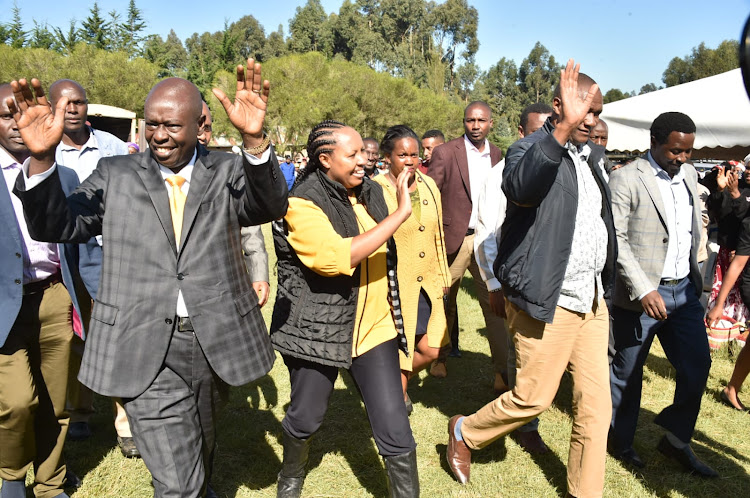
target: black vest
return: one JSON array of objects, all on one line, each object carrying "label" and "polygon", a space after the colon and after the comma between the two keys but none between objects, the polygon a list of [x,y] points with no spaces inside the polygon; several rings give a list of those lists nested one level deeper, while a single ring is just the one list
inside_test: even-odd
[{"label": "black vest", "polygon": [[[275,349],[283,354],[327,365],[348,368],[351,364],[351,354],[361,268],[357,268],[352,276],[340,275],[331,277],[321,276],[302,264],[287,239],[288,228],[284,220],[273,223],[273,234],[277,260],[278,288],[270,327],[271,339]],[[303,178],[293,189],[291,195],[314,202],[325,214],[336,232],[343,237],[354,237],[360,233],[355,213],[344,187],[318,170]],[[372,218],[378,223],[388,216],[388,209],[383,196],[382,187],[366,177],[362,185],[357,188],[357,200],[365,207]],[[389,249],[395,250],[393,239],[389,239]]]}]

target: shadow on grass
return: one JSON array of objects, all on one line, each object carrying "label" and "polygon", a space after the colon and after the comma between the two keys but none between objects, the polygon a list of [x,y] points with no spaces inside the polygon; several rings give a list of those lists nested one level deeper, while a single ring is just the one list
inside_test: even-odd
[{"label": "shadow on grass", "polygon": [[272,378],[267,375],[250,384],[239,388],[235,387],[231,388],[229,401],[220,414],[217,422],[218,440],[211,486],[219,496],[235,496],[239,488],[244,485],[253,490],[259,490],[273,485],[276,481],[276,476],[282,463],[267,438],[267,433],[279,441],[281,436],[281,424],[272,410],[278,403],[278,391]]},{"label": "shadow on grass", "polygon": [[[239,488],[243,486],[255,491],[274,486],[282,464],[268,439],[272,438],[281,445],[282,425],[271,409],[278,404],[278,393],[272,378],[267,376],[243,388],[233,388],[230,401],[219,421],[219,445],[216,458],[213,487],[219,496],[235,496]],[[370,425],[358,391],[349,373],[342,371],[341,375],[347,389],[333,389],[324,423],[311,440],[309,459],[306,469],[308,473],[320,465],[324,456],[329,453],[339,454],[345,458],[361,486],[375,497],[387,495],[386,481],[383,465],[373,443]],[[259,409],[263,398],[269,409]]]},{"label": "shadow on grass", "polygon": [[[114,428],[114,418],[111,398],[94,394],[94,411],[89,420],[89,424],[92,430],[93,436],[83,441],[75,441],[67,440],[64,447],[67,469],[73,472],[82,480],[101,463],[112,449],[117,447],[117,435]],[[71,497],[75,494],[75,490],[70,489],[66,490]],[[125,458],[120,455],[118,450],[118,457]]]},{"label": "shadow on grass", "polygon": [[[676,495],[685,496],[750,496],[750,481],[743,467],[731,458],[746,462],[748,458],[740,454],[734,449],[714,439],[703,432],[696,430],[691,445],[697,456],[705,463],[716,470],[722,476],[717,479],[706,479],[688,474],[679,463],[661,454],[655,447],[665,430],[652,422],[657,414],[641,407],[634,447],[646,462],[646,467],[635,474],[645,487],[659,497],[668,498]],[[613,460],[609,460],[617,465],[623,465]],[[633,470],[624,466],[624,470]]]}]

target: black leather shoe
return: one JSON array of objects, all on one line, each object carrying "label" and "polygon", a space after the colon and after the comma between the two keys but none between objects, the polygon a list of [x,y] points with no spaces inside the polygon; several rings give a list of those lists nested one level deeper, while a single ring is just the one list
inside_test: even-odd
[{"label": "black leather shoe", "polygon": [[135,444],[133,437],[122,437],[118,436],[117,439],[119,448],[123,456],[127,458],[140,458],[141,455]]},{"label": "black leather shoe", "polygon": [[207,488],[205,494],[205,498],[218,498],[218,496],[213,489],[210,483],[209,485],[208,483]]},{"label": "black leather shoe", "polygon": [[87,422],[74,422],[69,425],[67,435],[67,439],[73,441],[80,441],[88,439],[92,436],[92,432]]},{"label": "black leather shoe", "polygon": [[81,480],[75,473],[68,469],[67,471],[66,469],[64,488],[71,488],[76,489],[80,488],[82,484]]},{"label": "black leather shoe", "polygon": [[645,463],[638,454],[632,447],[630,447],[616,454],[612,452],[612,456],[624,464],[630,467],[641,469],[645,468]]},{"label": "black leather shoe", "polygon": [[656,448],[664,455],[677,461],[682,464],[685,469],[691,473],[701,477],[712,478],[718,478],[719,474],[714,470],[700,460],[694,453],[689,445],[681,449],[674,446],[669,442],[666,436],[663,436]]}]

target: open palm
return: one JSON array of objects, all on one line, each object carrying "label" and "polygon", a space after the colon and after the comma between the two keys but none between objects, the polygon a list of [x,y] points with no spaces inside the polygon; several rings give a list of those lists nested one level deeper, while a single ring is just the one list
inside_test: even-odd
[{"label": "open palm", "polygon": [[213,93],[221,103],[233,125],[242,135],[246,146],[254,146],[262,139],[263,125],[266,113],[270,85],[267,80],[263,81],[261,77],[261,67],[260,63],[254,63],[253,59],[247,59],[247,70],[242,66],[237,66],[237,85],[234,103],[230,100],[222,90],[214,88]]},{"label": "open palm", "polygon": [[68,99],[63,96],[57,104],[58,112],[54,113],[44,94],[39,80],[31,79],[31,85],[24,79],[10,83],[14,94],[14,99],[8,98],[6,102],[16,122],[20,134],[25,144],[33,157],[45,156],[53,153],[63,134],[64,110]]}]

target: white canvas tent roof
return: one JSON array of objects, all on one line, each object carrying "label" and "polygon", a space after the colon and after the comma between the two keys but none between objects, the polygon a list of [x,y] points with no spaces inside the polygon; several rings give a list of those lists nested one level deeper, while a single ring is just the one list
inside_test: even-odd
[{"label": "white canvas tent roof", "polygon": [[613,151],[646,151],[650,145],[650,126],[654,119],[663,112],[674,111],[683,112],[692,118],[697,127],[693,158],[742,159],[750,150],[750,100],[745,90],[740,68],[718,75],[606,104],[600,117],[609,125],[609,138],[607,149]]},{"label": "white canvas tent roof", "polygon": [[136,119],[136,113],[128,110],[112,106],[101,104],[89,104],[88,109],[88,115],[93,116],[99,116],[123,119]]}]

